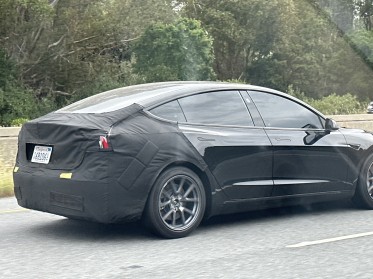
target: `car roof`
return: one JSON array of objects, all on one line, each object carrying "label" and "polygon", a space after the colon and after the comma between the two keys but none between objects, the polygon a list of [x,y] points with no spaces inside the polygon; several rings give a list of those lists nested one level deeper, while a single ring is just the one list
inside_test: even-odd
[{"label": "car roof", "polygon": [[143,84],[119,88],[101,93],[102,94],[114,94],[126,96],[127,95],[132,95],[131,102],[136,103],[144,107],[152,106],[164,102],[192,94],[221,90],[251,90],[271,92],[278,94],[284,94],[272,89],[256,86],[245,84],[224,82],[202,81],[173,81],[171,82],[163,82]]},{"label": "car roof", "polygon": [[[56,113],[98,113],[115,111],[129,106],[136,103],[145,109],[150,109],[154,107],[173,100],[193,94],[203,93],[207,92],[227,90],[242,90],[268,92],[286,97],[302,104],[323,117],[323,115],[312,107],[305,103],[289,95],[273,89],[257,86],[245,84],[224,82],[208,81],[173,81],[169,82],[165,82],[151,83],[129,86],[106,91],[81,100],[56,111]],[[103,108],[102,104],[105,104]]]}]

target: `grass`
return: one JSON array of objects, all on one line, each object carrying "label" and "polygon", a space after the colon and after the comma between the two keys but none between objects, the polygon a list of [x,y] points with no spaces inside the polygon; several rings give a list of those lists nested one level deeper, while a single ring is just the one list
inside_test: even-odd
[{"label": "grass", "polygon": [[3,168],[1,169],[0,170],[0,198],[2,197],[6,197],[13,196],[14,194],[13,187],[12,168]]}]

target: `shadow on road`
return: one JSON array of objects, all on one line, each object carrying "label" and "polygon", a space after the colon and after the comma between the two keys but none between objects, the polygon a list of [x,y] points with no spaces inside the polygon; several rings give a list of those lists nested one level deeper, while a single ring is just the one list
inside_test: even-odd
[{"label": "shadow on road", "polygon": [[307,219],[307,215],[311,216],[314,215],[320,215],[337,211],[338,212],[347,210],[348,211],[354,210],[352,211],[360,210],[349,200],[341,200],[337,201],[312,204],[296,206],[292,206],[273,208],[268,209],[234,214],[215,216],[205,221],[202,225],[207,228],[212,227],[224,226],[228,224],[239,223],[246,223],[255,225],[255,223],[260,222],[271,222],[271,220],[287,219],[292,217],[303,216]]},{"label": "shadow on road", "polygon": [[[67,219],[60,219],[36,225],[29,227],[30,232],[44,237],[59,238],[71,241],[117,241],[150,240],[159,239],[142,226],[140,222],[121,224],[108,224],[110,225]],[[251,225],[255,226],[256,223],[271,222],[274,220],[285,219],[295,217],[302,217],[307,218],[307,216],[327,214],[335,212],[352,211],[359,210],[354,207],[350,201],[339,201],[335,202],[323,203],[304,206],[297,206],[278,208],[227,215],[216,216],[204,221],[202,225],[204,234],[211,230],[217,229],[220,227],[230,226],[234,231],[234,225]]]},{"label": "shadow on road", "polygon": [[126,241],[155,238],[154,236],[143,227],[139,222],[122,224],[102,224],[91,222],[67,219],[60,219],[30,227],[31,233],[43,235],[43,237],[60,238],[79,241],[94,241],[98,240],[103,241],[108,241],[112,240],[114,241],[121,240]]}]

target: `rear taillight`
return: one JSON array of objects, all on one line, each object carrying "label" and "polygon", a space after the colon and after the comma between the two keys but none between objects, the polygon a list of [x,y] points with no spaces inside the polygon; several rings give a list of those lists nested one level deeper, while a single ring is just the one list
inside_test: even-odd
[{"label": "rear taillight", "polygon": [[102,149],[109,149],[109,145],[108,140],[106,136],[100,136],[99,145],[101,150]]}]

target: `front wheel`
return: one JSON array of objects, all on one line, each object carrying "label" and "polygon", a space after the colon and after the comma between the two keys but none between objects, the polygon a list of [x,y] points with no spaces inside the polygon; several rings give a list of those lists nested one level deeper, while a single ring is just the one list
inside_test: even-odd
[{"label": "front wheel", "polygon": [[181,167],[178,167],[167,170],[161,174],[156,181],[150,193],[144,216],[146,224],[157,234],[166,238],[178,238],[186,236],[198,227],[203,217],[206,205],[206,194],[202,182],[196,174],[187,168]]},{"label": "front wheel", "polygon": [[359,178],[356,190],[355,195],[352,200],[356,203],[355,204],[363,208],[369,209],[373,209],[373,154],[366,159],[366,160],[363,166],[359,175]]}]

